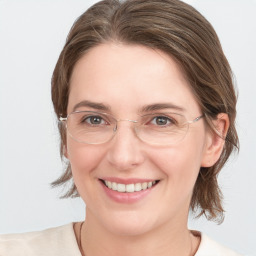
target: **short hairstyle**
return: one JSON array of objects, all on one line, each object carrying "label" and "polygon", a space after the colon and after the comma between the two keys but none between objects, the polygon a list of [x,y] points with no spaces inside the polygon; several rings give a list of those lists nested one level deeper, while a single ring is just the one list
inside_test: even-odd
[{"label": "short hairstyle", "polygon": [[[52,100],[57,117],[66,116],[70,87],[70,80],[73,69],[78,60],[94,47],[107,42],[119,42],[127,44],[143,45],[152,49],[157,49],[162,51],[174,58],[183,71],[198,103],[205,116],[205,122],[212,131],[216,133],[212,120],[216,119],[219,113],[227,113],[230,121],[230,126],[226,135],[224,148],[218,161],[211,167],[201,167],[194,188],[190,206],[193,212],[199,212],[197,216],[205,215],[207,219],[222,222],[224,215],[222,201],[223,197],[217,181],[218,174],[232,152],[238,148],[238,136],[235,128],[236,106],[237,98],[233,83],[231,68],[224,54],[217,36],[211,24],[196,10],[191,6],[179,0],[128,0],[124,1],[112,0],[104,0],[92,6],[76,20],[70,31],[53,73],[52,80]],[[73,180],[71,167],[68,162],[64,172],[52,185],[59,186],[71,181],[71,186],[63,197],[72,197],[79,196]],[[62,158],[66,142],[66,129],[60,122],[59,127],[61,139],[60,151]]]}]

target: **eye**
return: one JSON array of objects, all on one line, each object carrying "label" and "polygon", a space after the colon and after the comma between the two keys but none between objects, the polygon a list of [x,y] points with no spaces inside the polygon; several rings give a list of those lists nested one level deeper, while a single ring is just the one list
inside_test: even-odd
[{"label": "eye", "polygon": [[93,116],[84,116],[81,121],[81,123],[86,123],[90,125],[106,125],[107,123],[103,117],[99,116],[95,116],[97,115]]},{"label": "eye", "polygon": [[153,118],[151,122],[153,124],[159,126],[166,126],[171,125],[175,123],[174,120],[171,119],[171,118],[164,116],[157,116]]}]

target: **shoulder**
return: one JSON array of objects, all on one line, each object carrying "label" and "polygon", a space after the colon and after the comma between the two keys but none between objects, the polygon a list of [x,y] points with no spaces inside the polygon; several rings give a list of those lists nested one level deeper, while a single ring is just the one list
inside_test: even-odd
[{"label": "shoulder", "polygon": [[73,224],[71,223],[66,225],[58,227],[48,229],[41,231],[31,232],[20,234],[14,234],[0,235],[0,255],[3,256],[22,256],[47,255],[47,256],[56,255],[54,256],[61,255],[63,256],[68,255],[81,256],[80,252],[78,248],[73,228]]},{"label": "shoulder", "polygon": [[213,240],[206,235],[205,234],[201,233],[201,242],[197,252],[195,255],[196,256],[242,256],[242,255],[237,253],[230,249],[224,246]]}]

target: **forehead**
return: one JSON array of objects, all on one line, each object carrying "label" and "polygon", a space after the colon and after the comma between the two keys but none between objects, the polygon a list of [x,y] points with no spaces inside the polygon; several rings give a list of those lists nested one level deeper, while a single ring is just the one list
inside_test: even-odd
[{"label": "forehead", "polygon": [[182,106],[181,107],[186,109],[193,108],[197,111],[199,107],[196,102],[193,94],[183,72],[174,59],[161,51],[152,49],[139,45],[129,45],[123,44],[110,43],[106,44],[102,44],[93,48],[80,59],[76,64],[74,68],[70,83],[70,90],[68,112],[70,112],[73,106],[80,101],[86,100],[106,104],[112,109],[135,111],[142,106],[158,103],[169,103]]}]

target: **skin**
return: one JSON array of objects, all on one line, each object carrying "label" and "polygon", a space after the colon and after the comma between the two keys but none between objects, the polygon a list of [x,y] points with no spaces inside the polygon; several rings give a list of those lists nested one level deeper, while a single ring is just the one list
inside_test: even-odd
[{"label": "skin", "polygon": [[[153,146],[139,140],[134,133],[133,124],[129,122],[120,122],[117,133],[111,141],[98,145],[83,144],[75,141],[67,134],[66,156],[71,164],[74,180],[80,195],[86,204],[86,220],[83,226],[81,239],[83,247],[87,256],[110,255],[141,255],[173,255],[186,256],[195,254],[200,242],[200,237],[188,230],[187,223],[190,202],[194,185],[201,166],[211,166],[217,161],[224,145],[224,141],[219,137],[208,130],[203,119],[190,125],[189,130],[185,138],[175,146]],[[171,103],[183,108],[183,110],[161,109],[156,112],[176,112],[184,115],[188,120],[192,120],[202,114],[198,105],[180,68],[174,60],[162,52],[137,45],[128,45],[117,43],[106,43],[93,48],[77,62],[74,68],[70,83],[71,87],[68,106],[68,113],[72,112],[76,104],[85,100],[103,104],[109,108],[106,112],[114,116],[118,119],[128,119],[137,120],[143,107],[151,104],[162,103]],[[99,180],[103,177],[116,177],[126,179],[133,178],[161,180],[143,200],[130,204],[115,202],[106,195]],[[228,116],[222,113],[215,122],[216,127],[221,133],[225,134],[228,128]],[[80,106],[77,110],[83,110],[100,111],[93,107]],[[77,237],[80,229],[75,226]]]}]

